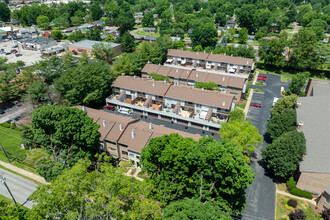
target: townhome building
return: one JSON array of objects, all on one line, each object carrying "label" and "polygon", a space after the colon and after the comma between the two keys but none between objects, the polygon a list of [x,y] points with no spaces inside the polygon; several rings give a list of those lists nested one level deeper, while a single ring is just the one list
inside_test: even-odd
[{"label": "townhome building", "polygon": [[166,81],[155,81],[150,79],[126,76],[119,76],[112,85],[113,89],[113,94],[105,100],[107,104],[117,106],[117,108],[126,108],[130,109],[135,113],[139,114],[143,117],[153,117],[173,123],[178,123],[187,126],[191,126],[206,130],[218,131],[220,127],[220,123],[227,120],[229,112],[233,110],[235,106],[234,99],[234,95],[223,93],[219,91],[211,91],[194,88],[193,86],[175,85]]},{"label": "townhome building", "polygon": [[253,59],[216,54],[200,52],[196,52],[174,49],[170,49],[168,52],[168,57],[164,65],[171,66],[182,66],[199,69],[203,69],[224,72],[232,74],[241,75],[248,77],[250,73],[254,70],[254,63]]},{"label": "townhome building", "polygon": [[145,122],[135,119],[118,115],[104,111],[80,106],[76,107],[80,109],[86,111],[88,116],[92,118],[94,122],[100,124],[99,131],[101,135],[100,140],[101,146],[101,150],[106,152],[110,155],[122,161],[130,161],[139,167],[141,150],[148,145],[151,138],[162,136],[166,134],[177,133],[186,138],[192,138],[197,141],[202,136],[169,128],[163,126]]},{"label": "townhome building", "polygon": [[141,78],[151,78],[150,74],[155,73],[163,76],[168,77],[170,82],[176,85],[186,85],[193,86],[197,82],[215,82],[219,87],[221,92],[234,95],[235,100],[241,101],[242,96],[246,91],[247,82],[247,78],[243,76],[238,76],[226,73],[219,72],[200,69],[194,69],[180,66],[174,67],[159,65],[147,63],[144,67],[141,72]]}]

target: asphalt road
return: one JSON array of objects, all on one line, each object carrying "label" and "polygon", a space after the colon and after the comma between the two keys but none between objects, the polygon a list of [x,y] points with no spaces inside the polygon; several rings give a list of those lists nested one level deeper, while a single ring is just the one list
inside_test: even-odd
[{"label": "asphalt road", "polygon": [[32,111],[33,109],[31,105],[26,102],[24,102],[18,105],[12,105],[2,109],[6,112],[5,113],[0,115],[0,123],[3,123],[11,120],[15,120],[15,121],[19,120],[22,114],[26,114]]},{"label": "asphalt road", "polygon": [[272,107],[274,97],[281,98],[281,85],[287,90],[288,86],[286,82],[281,82],[280,76],[267,74],[266,82],[267,86],[261,86],[249,85],[250,88],[259,88],[265,92],[264,94],[254,93],[252,98],[252,102],[262,103],[262,108],[250,107],[246,120],[251,120],[252,124],[258,128],[259,132],[264,138],[263,143],[258,146],[254,158],[251,159],[252,163],[251,165],[256,174],[253,184],[246,190],[246,198],[247,202],[245,210],[242,214],[242,219],[247,220],[275,220],[275,201],[276,197],[275,192],[276,187],[272,176],[265,170],[261,154],[261,149],[265,147],[267,138],[265,135],[266,131],[266,124],[270,116],[270,110]]},{"label": "asphalt road", "polygon": [[[35,191],[38,185],[24,178],[14,174],[2,169],[0,169],[0,175],[4,175],[6,179],[6,183],[16,201],[17,202],[21,204],[25,202],[24,206],[30,208],[32,208],[33,203],[30,201],[26,202],[28,197]],[[7,189],[3,183],[0,183],[0,194],[1,194],[11,199],[11,197]]]}]

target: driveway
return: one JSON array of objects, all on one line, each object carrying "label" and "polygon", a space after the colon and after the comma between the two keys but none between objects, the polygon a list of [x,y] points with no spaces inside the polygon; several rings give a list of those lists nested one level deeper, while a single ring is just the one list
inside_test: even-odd
[{"label": "driveway", "polygon": [[265,171],[261,155],[261,150],[267,145],[265,140],[266,124],[270,116],[270,110],[272,107],[274,97],[281,97],[281,85],[287,90],[288,86],[286,82],[281,82],[281,77],[277,75],[267,74],[266,82],[266,86],[249,85],[250,88],[258,88],[266,92],[264,94],[258,93],[253,93],[252,102],[261,103],[262,107],[258,108],[250,106],[247,116],[247,120],[251,120],[252,124],[258,128],[260,135],[264,136],[263,143],[258,146],[254,158],[251,158],[251,166],[256,174],[254,182],[246,191],[246,198],[247,202],[245,210],[242,214],[242,219],[247,220],[275,220],[275,188],[276,190],[275,184],[271,176]]}]

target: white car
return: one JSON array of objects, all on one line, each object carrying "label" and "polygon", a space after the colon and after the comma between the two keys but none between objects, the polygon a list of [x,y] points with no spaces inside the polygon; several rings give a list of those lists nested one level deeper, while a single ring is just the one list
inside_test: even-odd
[{"label": "white car", "polygon": [[118,110],[118,112],[125,115],[130,115],[128,116],[132,115],[132,110],[131,110],[127,108],[122,108]]}]

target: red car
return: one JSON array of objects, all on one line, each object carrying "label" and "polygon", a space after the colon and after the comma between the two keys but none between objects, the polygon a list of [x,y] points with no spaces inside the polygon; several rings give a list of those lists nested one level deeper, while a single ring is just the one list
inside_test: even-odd
[{"label": "red car", "polygon": [[264,74],[259,74],[259,77],[267,79],[266,78],[268,77]]},{"label": "red car", "polygon": [[109,110],[113,110],[111,111],[115,110],[115,106],[109,105],[108,104],[105,108]]},{"label": "red car", "polygon": [[257,79],[260,81],[266,81],[266,78],[260,77]]},{"label": "red car", "polygon": [[262,104],[258,103],[251,102],[250,106],[261,108],[261,105]]}]

